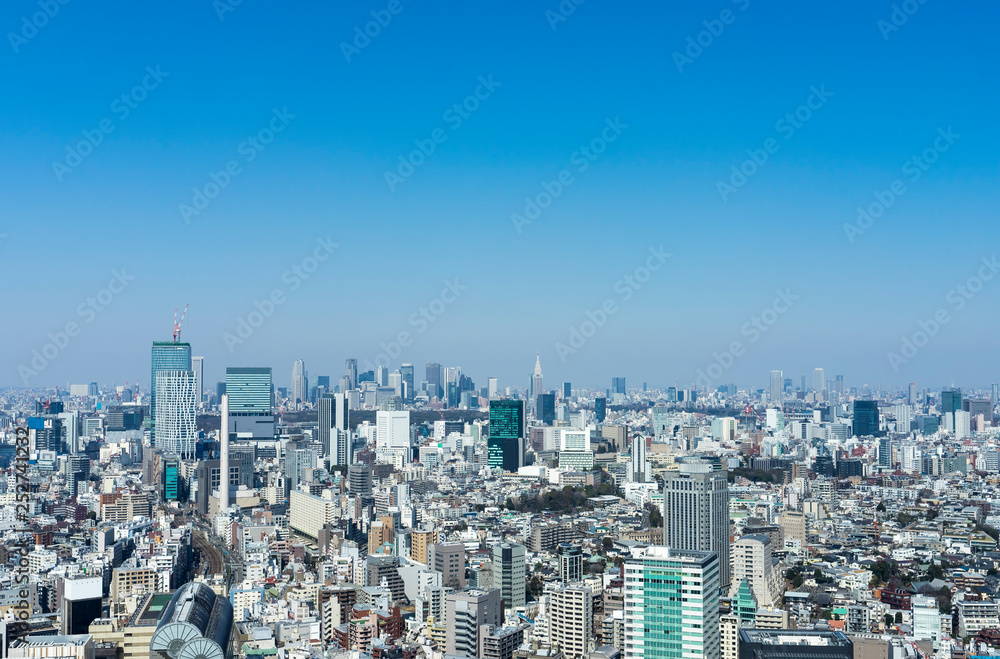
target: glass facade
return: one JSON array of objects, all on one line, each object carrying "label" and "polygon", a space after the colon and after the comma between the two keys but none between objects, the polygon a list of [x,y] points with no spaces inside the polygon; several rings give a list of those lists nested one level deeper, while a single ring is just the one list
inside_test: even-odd
[{"label": "glass facade", "polygon": [[151,358],[150,395],[150,406],[149,417],[151,425],[151,435],[155,443],[156,397],[156,389],[157,373],[164,371],[192,371],[192,365],[191,348],[189,343],[168,341],[170,342],[153,342]]},{"label": "glass facade", "polygon": [[488,450],[488,463],[490,468],[501,468],[505,471],[516,472],[521,465],[521,447],[524,435],[525,420],[524,415],[524,401],[516,400],[490,400],[490,416]]},{"label": "glass facade", "polygon": [[234,415],[271,415],[272,381],[272,370],[268,367],[229,367],[226,371],[226,392],[229,398],[229,414]]}]

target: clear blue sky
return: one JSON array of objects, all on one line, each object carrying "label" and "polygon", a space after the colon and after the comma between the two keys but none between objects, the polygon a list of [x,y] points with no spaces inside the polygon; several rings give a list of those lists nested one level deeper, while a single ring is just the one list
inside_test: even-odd
[{"label": "clear blue sky", "polygon": [[[892,2],[791,3],[787,2],[612,3],[588,0],[552,28],[559,2],[400,2],[390,22],[348,61],[341,46],[391,3],[245,0],[221,18],[211,0],[163,4],[70,1],[28,38],[21,19],[41,11],[37,2],[13,0],[0,7],[0,81],[8,100],[0,106],[0,257],[5,276],[0,384],[21,385],[18,368],[71,320],[82,328],[29,383],[41,386],[93,380],[148,382],[150,341],[169,339],[174,307],[191,306],[182,335],[206,361],[206,382],[215,382],[229,365],[271,365],[278,385],[289,382],[293,359],[303,358],[311,374],[340,375],[345,357],[375,360],[380,343],[408,330],[414,339],[392,363],[437,361],[462,367],[481,386],[494,374],[503,385],[525,386],[539,350],[548,385],[607,386],[614,375],[659,386],[688,384],[735,340],[746,348],[717,382],[765,386],[772,367],[796,378],[820,365],[851,384],[986,385],[1000,377],[992,358],[1000,278],[988,282],[959,310],[946,297],[997,251],[997,7],[987,2],[929,0],[885,39]],[[960,135],[853,244],[843,227],[903,173],[906,159],[933,146],[939,127]],[[885,356],[943,307],[950,321],[896,373]],[[549,208],[519,233],[510,218],[565,168],[575,177]],[[224,336],[276,287],[288,295],[269,318],[230,353]],[[770,138],[778,148],[747,182],[724,201],[716,184]],[[610,297],[618,309],[578,351],[562,360],[556,346]],[[178,209],[233,159],[241,172],[188,224]],[[384,174],[437,129],[444,142],[392,192]],[[281,277],[329,235],[340,248],[294,291]],[[754,343],[740,328],[771,305],[779,287],[801,297]],[[614,287],[660,246],[672,255],[628,301]],[[570,158],[616,118],[627,127],[584,172]],[[240,145],[284,109],[296,117],[250,163]],[[424,331],[409,318],[438,297],[448,277],[467,287]],[[113,131],[68,174],[52,168],[106,118]],[[78,310],[122,267],[133,279],[99,314]],[[775,124],[809,100],[812,86],[832,93],[790,137]],[[498,84],[461,123],[445,113],[491,77]],[[706,28],[722,31],[679,71],[674,57]],[[125,118],[119,99],[145,80],[150,89]],[[158,83],[146,67],[167,74]]]}]

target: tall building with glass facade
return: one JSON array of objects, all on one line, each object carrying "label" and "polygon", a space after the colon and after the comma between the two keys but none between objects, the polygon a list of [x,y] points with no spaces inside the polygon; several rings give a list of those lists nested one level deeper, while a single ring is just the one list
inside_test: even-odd
[{"label": "tall building with glass facade", "polygon": [[650,546],[636,551],[624,563],[624,607],[625,631],[624,658],[629,659],[684,659],[719,658],[721,651],[719,609],[719,562],[716,553],[679,551],[664,546]]},{"label": "tall building with glass facade", "polygon": [[772,370],[770,373],[770,382],[769,401],[771,404],[780,405],[783,403],[783,372],[779,370]]},{"label": "tall building with glass facade", "polygon": [[230,439],[261,440],[273,439],[275,422],[272,413],[272,402],[273,394],[272,371],[271,367],[227,367],[226,372],[226,391],[229,402],[229,427]]},{"label": "tall building with glass facade", "polygon": [[186,342],[165,341],[167,342],[153,342],[151,358],[150,395],[149,417],[151,425],[151,436],[155,447],[156,433],[157,383],[157,374],[164,371],[193,371],[192,364],[191,345]]},{"label": "tall building with glass facade", "polygon": [[488,449],[488,464],[490,468],[500,468],[507,472],[516,472],[523,464],[523,452],[525,429],[524,401],[518,400],[497,399],[490,401],[490,415]]},{"label": "tall building with glass facade", "polygon": [[526,549],[523,545],[506,543],[497,543],[492,550],[492,586],[501,590],[505,608],[512,609],[526,604]]},{"label": "tall building with glass facade", "polygon": [[196,419],[197,398],[195,389],[196,383],[195,372],[188,370],[165,370],[157,372],[156,390],[157,402],[155,424],[157,435],[156,445],[164,454],[177,456],[183,459],[193,459],[195,455],[195,445],[197,436]]},{"label": "tall building with glass facade", "polygon": [[595,398],[594,407],[595,416],[598,422],[599,423],[603,423],[606,417],[607,404],[607,400],[604,396]]},{"label": "tall building with glass facade", "polygon": [[403,385],[402,397],[406,403],[412,403],[414,396],[414,368],[412,363],[403,363],[400,367],[400,373]]},{"label": "tall building with glass facade", "polygon": [[855,400],[853,406],[852,429],[853,435],[858,437],[879,435],[879,417],[878,402],[874,400]]}]

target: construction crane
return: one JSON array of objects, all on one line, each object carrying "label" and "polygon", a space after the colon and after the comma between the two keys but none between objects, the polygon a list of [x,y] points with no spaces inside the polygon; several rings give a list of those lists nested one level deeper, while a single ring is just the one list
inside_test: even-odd
[{"label": "construction crane", "polygon": [[185,308],[178,323],[177,316],[177,310],[175,307],[174,314],[173,337],[173,342],[179,342],[180,338],[181,330],[181,326],[183,322],[187,312],[189,304],[186,304]]}]

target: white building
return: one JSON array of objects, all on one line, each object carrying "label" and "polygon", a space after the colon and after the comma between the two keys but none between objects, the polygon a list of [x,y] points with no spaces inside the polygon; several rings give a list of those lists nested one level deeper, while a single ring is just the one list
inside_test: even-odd
[{"label": "white building", "polygon": [[378,411],[376,415],[376,447],[385,449],[400,448],[408,449],[410,445],[410,411]]},{"label": "white building", "polygon": [[593,594],[590,588],[577,584],[561,586],[548,592],[549,598],[548,614],[549,618],[549,640],[553,643],[557,643],[567,659],[580,659],[590,652],[590,641],[593,630]]},{"label": "white building", "polygon": [[195,371],[184,371],[171,370],[156,372],[156,400],[155,437],[156,447],[162,449],[163,453],[170,455],[176,455],[184,459],[193,459],[195,455],[195,445],[197,436],[196,419],[197,400]]}]

